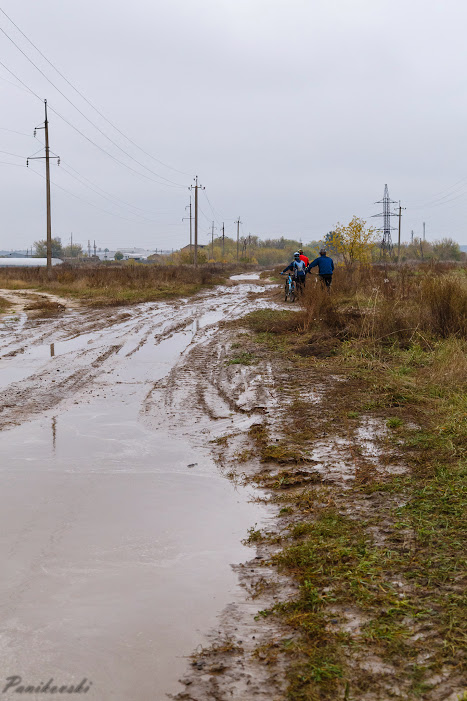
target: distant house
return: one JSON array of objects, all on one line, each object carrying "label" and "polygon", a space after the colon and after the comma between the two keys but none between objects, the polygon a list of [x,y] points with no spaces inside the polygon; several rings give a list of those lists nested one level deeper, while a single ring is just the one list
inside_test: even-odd
[{"label": "distant house", "polygon": [[[191,247],[189,244],[180,249],[181,254],[182,253],[189,253],[192,251],[194,251],[194,245],[193,243]],[[204,245],[198,244],[198,250],[200,249],[204,249],[208,248],[208,245]]]},{"label": "distant house", "polygon": [[141,262],[143,262],[147,261],[148,256],[138,253],[124,253],[123,251],[123,260],[133,260]]}]

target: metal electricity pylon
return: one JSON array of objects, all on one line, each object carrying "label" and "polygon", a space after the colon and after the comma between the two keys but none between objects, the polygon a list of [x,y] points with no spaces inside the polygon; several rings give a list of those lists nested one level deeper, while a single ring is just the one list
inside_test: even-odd
[{"label": "metal electricity pylon", "polygon": [[384,234],[381,243],[381,249],[383,254],[386,252],[391,254],[393,247],[391,233],[396,228],[391,226],[391,222],[390,220],[391,216],[396,216],[396,213],[390,211],[391,204],[397,204],[397,202],[390,199],[387,184],[385,184],[384,194],[383,199],[374,204],[383,204],[383,212],[372,216],[377,217],[383,217],[383,227],[376,229]]}]

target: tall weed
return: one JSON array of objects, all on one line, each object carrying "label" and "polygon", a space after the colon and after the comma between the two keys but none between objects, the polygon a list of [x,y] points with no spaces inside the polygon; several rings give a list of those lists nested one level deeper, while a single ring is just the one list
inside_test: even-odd
[{"label": "tall weed", "polygon": [[338,268],[335,272],[330,295],[323,285],[309,277],[301,302],[306,317],[308,329],[317,326],[329,329],[344,337],[390,344],[396,342],[405,344],[421,334],[433,339],[450,337],[467,338],[467,277],[451,270],[433,266],[426,270],[411,266],[396,267],[382,266],[361,266],[353,270]]}]

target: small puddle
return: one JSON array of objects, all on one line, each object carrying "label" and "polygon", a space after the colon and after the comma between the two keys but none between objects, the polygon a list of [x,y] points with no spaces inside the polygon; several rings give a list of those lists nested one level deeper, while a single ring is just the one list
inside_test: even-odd
[{"label": "small puddle", "polygon": [[[249,501],[251,493],[221,477],[209,455],[177,430],[177,416],[168,425],[161,405],[161,421],[149,427],[138,419],[144,399],[154,382],[166,376],[199,329],[222,318],[224,311],[209,311],[159,343],[152,334],[139,348],[134,337],[128,337],[94,382],[38,419],[0,433],[0,487],[2,494],[0,556],[4,564],[0,596],[2,627],[0,664],[6,674],[19,674],[26,683],[38,685],[52,677],[61,684],[79,683],[84,677],[94,682],[86,697],[98,701],[163,701],[167,692],[177,693],[190,653],[205,640],[203,633],[215,626],[219,612],[240,594],[237,578],[229,565],[251,558],[253,551],[240,543],[251,525],[266,522],[266,507]],[[34,357],[54,362],[65,353],[71,362],[89,340],[85,335],[75,342],[56,341],[11,359],[10,370],[27,371]]]},{"label": "small puddle", "polygon": [[241,273],[243,274],[239,274],[231,276],[230,275],[230,279],[234,281],[239,281],[246,280],[244,281],[253,280],[259,280],[260,278],[260,274],[258,273]]}]

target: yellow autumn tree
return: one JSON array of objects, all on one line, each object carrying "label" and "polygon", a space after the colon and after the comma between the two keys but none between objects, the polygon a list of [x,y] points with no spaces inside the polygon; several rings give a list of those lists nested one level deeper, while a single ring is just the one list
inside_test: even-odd
[{"label": "yellow autumn tree", "polygon": [[326,242],[330,249],[341,255],[346,266],[350,267],[357,263],[367,263],[371,261],[371,255],[376,243],[376,233],[373,227],[366,228],[366,222],[362,219],[354,216],[347,226],[338,223],[332,232],[328,234]]}]

